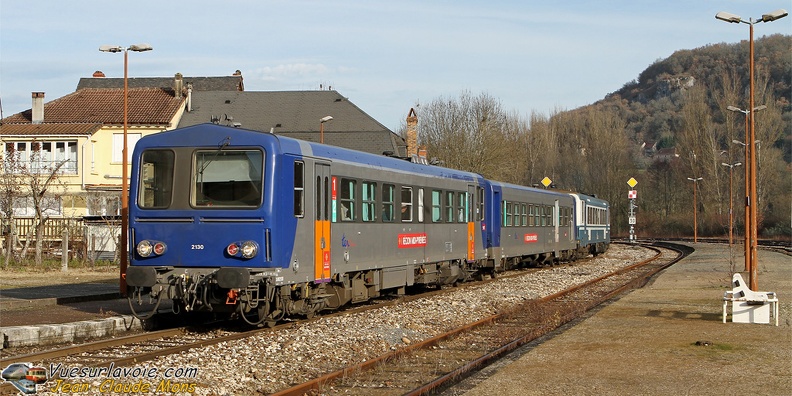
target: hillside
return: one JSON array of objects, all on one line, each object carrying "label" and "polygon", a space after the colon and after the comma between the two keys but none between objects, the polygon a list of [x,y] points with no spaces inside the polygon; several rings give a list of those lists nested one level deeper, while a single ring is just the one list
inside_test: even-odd
[{"label": "hillside", "polygon": [[[642,71],[637,81],[633,80],[595,105],[618,108],[626,122],[628,135],[636,142],[658,142],[657,149],[673,147],[683,124],[681,117],[686,92],[697,87],[704,88],[711,118],[716,129],[726,121],[725,106],[733,106],[743,109],[748,109],[749,65],[749,46],[747,40],[740,43],[729,44],[721,43],[690,50],[679,50],[667,58],[659,60]],[[779,108],[784,127],[783,138],[773,143],[776,147],[783,148],[786,163],[792,162],[792,152],[790,147],[792,130],[792,105],[789,98],[792,93],[792,36],[778,34],[755,39],[755,105],[769,104],[770,99]],[[757,121],[762,115],[757,112]]]}]

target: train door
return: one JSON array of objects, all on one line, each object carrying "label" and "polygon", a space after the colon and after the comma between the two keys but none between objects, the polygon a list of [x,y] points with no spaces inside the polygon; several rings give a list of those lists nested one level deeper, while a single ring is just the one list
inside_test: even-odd
[{"label": "train door", "polygon": [[559,200],[556,199],[554,202],[553,224],[554,228],[554,240],[557,247],[557,245],[559,241],[560,213]]},{"label": "train door", "polygon": [[554,236],[553,250],[555,257],[559,257],[558,247],[559,245],[559,238],[560,216],[559,199],[554,200],[552,219],[553,225],[553,238]]},{"label": "train door", "polygon": [[475,260],[475,221],[480,220],[484,213],[481,213],[482,207],[478,203],[476,187],[469,184],[468,189],[467,205],[468,207],[466,211],[467,215],[467,259],[470,263]]},{"label": "train door", "polygon": [[314,230],[314,277],[317,282],[322,282],[329,281],[331,276],[330,249],[331,245],[330,230],[330,200],[331,188],[330,168],[329,164],[323,164],[317,163],[315,166],[315,176],[314,180],[315,186],[314,209],[315,213]]}]

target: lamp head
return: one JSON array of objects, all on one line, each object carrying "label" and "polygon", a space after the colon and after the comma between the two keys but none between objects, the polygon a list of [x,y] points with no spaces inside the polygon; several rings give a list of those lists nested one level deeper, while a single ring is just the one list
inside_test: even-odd
[{"label": "lamp head", "polygon": [[737,15],[722,11],[717,13],[715,17],[720,20],[731,23],[740,23],[741,21],[741,17]]},{"label": "lamp head", "polygon": [[324,123],[329,121],[334,119],[333,118],[332,116],[326,116],[320,119],[320,123]]},{"label": "lamp head", "polygon": [[153,50],[153,47],[149,44],[144,43],[140,44],[135,44],[130,46],[129,49],[133,51],[140,52],[148,51]]},{"label": "lamp head", "polygon": [[767,14],[763,14],[761,21],[764,22],[768,22],[776,20],[784,17],[788,15],[787,11],[783,9],[779,9]]},{"label": "lamp head", "polygon": [[124,51],[124,47],[120,46],[103,45],[98,48],[102,52],[109,52],[113,53],[120,52]]}]

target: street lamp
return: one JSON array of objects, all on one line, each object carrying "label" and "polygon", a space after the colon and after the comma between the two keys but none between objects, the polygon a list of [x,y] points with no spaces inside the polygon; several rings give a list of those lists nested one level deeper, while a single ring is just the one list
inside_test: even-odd
[{"label": "street lamp", "polygon": [[697,195],[696,190],[697,192],[696,186],[698,181],[702,180],[704,179],[700,177],[698,178],[686,178],[689,180],[694,182],[693,186],[694,186],[693,190],[694,194],[694,243],[697,243],[697,211],[698,207],[697,202]]},{"label": "street lamp", "polygon": [[[750,158],[750,150],[748,144],[733,139],[733,143],[742,145],[744,148],[744,159],[746,163],[745,170],[745,209],[744,222],[745,226],[744,241],[745,271],[750,271],[752,265],[751,236],[751,185],[750,181],[751,177],[750,171],[751,167]],[[762,105],[749,110],[744,110],[734,106],[726,106],[729,111],[744,113],[745,117],[745,138],[747,142],[751,139],[749,124],[750,126],[749,117],[753,119],[752,113],[766,109],[767,105]]]},{"label": "street lamp", "polygon": [[128,263],[128,157],[127,153],[128,149],[127,144],[128,116],[128,51],[142,52],[153,50],[152,46],[148,44],[135,44],[128,47],[104,45],[99,48],[100,51],[114,53],[123,52],[124,54],[123,121],[122,170],[121,214],[121,243],[120,266],[120,279],[119,283],[121,295],[126,296],[127,292],[126,290],[127,286],[125,276]]},{"label": "street lamp", "polygon": [[[756,173],[756,158],[754,150],[748,150],[746,146],[746,151],[750,153],[750,158],[746,166],[749,170],[749,180],[746,180],[746,184],[750,183],[749,193],[750,215],[749,217],[750,221],[746,226],[746,234],[750,233],[750,268],[749,285],[750,289],[756,291],[758,287],[756,278],[758,273],[757,264],[757,216]],[[730,23],[744,23],[749,25],[749,109],[754,109],[754,24],[761,22],[771,22],[789,15],[785,9],[779,9],[764,15],[758,20],[751,18],[747,21],[743,20],[740,16],[726,12],[718,12],[715,17],[720,20]],[[747,143],[756,141],[754,124],[755,125],[753,112],[750,113],[750,137],[746,139]]]},{"label": "street lamp", "polygon": [[324,137],[323,139],[324,133],[324,123],[333,120],[333,117],[328,115],[320,119],[320,143],[324,144]]},{"label": "street lamp", "polygon": [[725,166],[729,168],[730,181],[729,186],[729,201],[730,205],[729,210],[729,245],[731,250],[733,243],[733,186],[733,168],[742,165],[741,161],[732,164],[722,163],[721,165]]}]

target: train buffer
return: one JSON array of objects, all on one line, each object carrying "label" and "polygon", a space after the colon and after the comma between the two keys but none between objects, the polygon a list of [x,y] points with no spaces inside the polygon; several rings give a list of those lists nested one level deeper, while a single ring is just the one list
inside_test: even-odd
[{"label": "train buffer", "polygon": [[723,301],[723,314],[722,312],[723,323],[726,323],[728,302],[732,302],[732,323],[752,323],[769,324],[771,312],[777,327],[779,324],[778,298],[775,292],[763,292],[753,291],[748,288],[739,273],[735,273],[732,280],[733,290],[724,292]]}]

